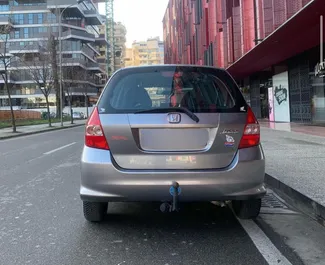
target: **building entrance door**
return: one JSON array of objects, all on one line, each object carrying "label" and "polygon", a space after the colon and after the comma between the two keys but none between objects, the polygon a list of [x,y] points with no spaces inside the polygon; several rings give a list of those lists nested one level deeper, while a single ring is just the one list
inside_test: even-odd
[{"label": "building entrance door", "polygon": [[311,123],[312,121],[311,101],[312,97],[312,92],[310,83],[309,70],[309,63],[307,59],[302,61],[298,61],[292,62],[291,67],[289,67],[289,85],[290,107],[290,116],[292,122],[305,123]]}]

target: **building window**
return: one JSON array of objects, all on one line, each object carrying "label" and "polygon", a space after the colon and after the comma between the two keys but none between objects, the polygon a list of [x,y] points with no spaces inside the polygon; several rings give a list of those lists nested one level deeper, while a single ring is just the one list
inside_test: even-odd
[{"label": "building window", "polygon": [[19,30],[15,30],[14,34],[14,38],[17,39],[21,38],[20,37],[20,31]]},{"label": "building window", "polygon": [[9,11],[9,5],[5,4],[1,4],[0,7],[0,11]]},{"label": "building window", "polygon": [[24,38],[28,38],[29,36],[28,32],[28,28],[24,28]]},{"label": "building window", "polygon": [[14,22],[18,24],[24,24],[24,14],[15,14],[14,17]]},{"label": "building window", "polygon": [[33,24],[33,14],[28,14],[28,24]]},{"label": "building window", "polygon": [[43,22],[43,14],[38,14],[37,21],[38,19],[37,23],[39,24],[42,24]]}]

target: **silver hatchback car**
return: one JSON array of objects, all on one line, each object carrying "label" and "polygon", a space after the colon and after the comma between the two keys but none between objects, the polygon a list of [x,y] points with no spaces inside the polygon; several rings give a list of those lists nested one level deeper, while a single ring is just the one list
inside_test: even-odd
[{"label": "silver hatchback car", "polygon": [[183,65],[160,65],[125,68],[118,71],[110,78],[86,124],[84,146],[81,161],[81,180],[80,195],[83,202],[84,217],[89,221],[96,222],[102,221],[107,211],[108,202],[139,202],[144,201],[161,202],[161,211],[177,211],[181,202],[214,201],[224,204],[230,203],[237,216],[244,219],[257,217],[260,211],[261,199],[266,192],[264,184],[265,160],[260,141],[260,127],[254,115],[233,79],[225,70],[211,67]]}]

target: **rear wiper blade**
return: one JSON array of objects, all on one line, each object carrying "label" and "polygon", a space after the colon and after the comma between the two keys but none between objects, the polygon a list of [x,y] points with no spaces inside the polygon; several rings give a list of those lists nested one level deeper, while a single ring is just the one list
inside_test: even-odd
[{"label": "rear wiper blade", "polygon": [[193,120],[198,123],[199,121],[199,120],[198,116],[194,114],[194,113],[187,109],[183,107],[171,107],[167,108],[156,108],[144,110],[137,111],[134,113],[157,113],[174,112],[181,112],[186,114]]}]

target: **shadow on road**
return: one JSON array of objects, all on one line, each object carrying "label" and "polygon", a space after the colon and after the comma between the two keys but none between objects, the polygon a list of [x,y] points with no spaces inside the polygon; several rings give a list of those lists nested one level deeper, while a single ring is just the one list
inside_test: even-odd
[{"label": "shadow on road", "polygon": [[98,265],[100,255],[104,259],[109,257],[109,264],[142,264],[220,264],[224,265],[243,264],[267,264],[258,252],[229,209],[216,207],[210,203],[196,203],[183,205],[181,212],[164,214],[159,211],[159,204],[151,203],[114,203],[109,206],[105,222],[99,224],[85,223],[80,241],[82,245],[86,240],[88,251]]}]

